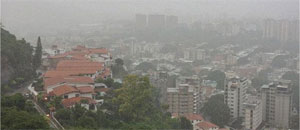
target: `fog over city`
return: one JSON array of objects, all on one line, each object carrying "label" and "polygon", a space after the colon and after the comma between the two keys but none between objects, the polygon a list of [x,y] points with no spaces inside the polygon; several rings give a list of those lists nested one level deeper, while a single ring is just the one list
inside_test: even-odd
[{"label": "fog over city", "polygon": [[299,0],[1,0],[1,129],[79,129],[165,130],[299,130]]},{"label": "fog over city", "polygon": [[28,29],[41,33],[46,33],[56,31],[60,31],[73,25],[82,24],[98,24],[104,22],[110,22],[122,20],[129,21],[133,21],[136,13],[153,14],[158,14],[175,15],[179,17],[179,22],[191,23],[197,20],[218,19],[226,18],[245,19],[271,18],[278,19],[297,19],[299,14],[299,0],[187,0],[124,0],[39,0],[41,1],[33,0],[2,0],[2,24],[13,32],[24,36],[30,32],[24,31]]}]

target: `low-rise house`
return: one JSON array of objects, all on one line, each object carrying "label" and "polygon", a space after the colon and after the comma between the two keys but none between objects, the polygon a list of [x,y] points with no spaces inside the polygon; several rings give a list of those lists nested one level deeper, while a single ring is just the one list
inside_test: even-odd
[{"label": "low-rise house", "polygon": [[216,125],[210,122],[206,121],[202,121],[202,122],[197,123],[193,129],[194,130],[219,130],[219,127]]},{"label": "low-rise house", "polygon": [[179,116],[183,116],[184,117],[190,121],[192,123],[193,127],[196,127],[194,126],[200,122],[204,121],[204,118],[199,114],[190,113],[182,115],[178,115],[177,113],[173,113],[172,116],[172,118],[178,118]]},{"label": "low-rise house", "polygon": [[66,108],[71,108],[75,106],[75,104],[80,104],[80,105],[88,110],[97,110],[96,103],[96,101],[90,98],[86,97],[74,97],[66,99],[65,99],[62,101],[62,105]]},{"label": "low-rise house", "polygon": [[61,85],[63,86],[59,86],[53,89],[53,91],[49,92],[49,95],[52,96],[59,96],[64,98],[65,99],[76,97],[87,97],[93,99],[95,99],[95,95],[94,88],[90,86],[84,86],[78,87],[67,85]]},{"label": "low-rise house", "polygon": [[72,86],[68,85],[63,85],[58,87],[57,87],[52,90],[54,91],[51,91],[49,95],[57,96],[61,97],[65,99],[76,97],[79,97],[80,95],[79,90]]},{"label": "low-rise house", "polygon": [[44,80],[44,90],[48,93],[52,91],[53,91],[53,89],[59,86],[64,85],[69,85],[78,87],[83,86],[89,86],[93,87],[94,82],[92,78],[83,76],[68,76],[66,77],[62,77],[46,78]]}]

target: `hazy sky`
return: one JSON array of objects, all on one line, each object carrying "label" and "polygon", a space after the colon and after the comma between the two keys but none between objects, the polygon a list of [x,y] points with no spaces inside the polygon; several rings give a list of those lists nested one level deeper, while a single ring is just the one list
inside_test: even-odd
[{"label": "hazy sky", "polygon": [[299,14],[299,0],[2,0],[1,6],[2,22],[6,29],[10,30],[11,32],[22,33],[33,31],[53,31],[65,28],[72,25],[81,24],[98,23],[103,21],[120,20],[130,20],[134,21],[134,17],[136,13],[154,14],[170,14],[179,16],[179,21],[184,22],[191,22],[200,19],[216,17],[224,16],[240,18],[252,18],[256,17],[263,18],[297,18]]}]

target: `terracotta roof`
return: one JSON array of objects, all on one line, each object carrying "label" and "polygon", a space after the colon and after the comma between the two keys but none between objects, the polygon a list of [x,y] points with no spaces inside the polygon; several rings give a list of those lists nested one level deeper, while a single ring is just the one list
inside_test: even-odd
[{"label": "terracotta roof", "polygon": [[78,89],[80,93],[94,93],[94,89],[90,86],[80,86],[82,87],[77,87],[77,91]]},{"label": "terracotta roof", "polygon": [[94,74],[97,72],[94,70],[86,70],[82,69],[84,70],[74,70],[70,71],[72,70],[67,71],[66,69],[66,71],[52,70],[47,71],[44,75],[44,78],[59,77],[74,76],[79,76],[81,74]]},{"label": "terracotta roof", "polygon": [[53,56],[47,57],[53,59],[59,58],[63,58],[69,55],[67,54],[69,53],[62,53],[64,54],[60,54]]},{"label": "terracotta roof", "polygon": [[57,96],[62,96],[62,95],[74,92],[79,92],[76,88],[69,85],[64,85],[54,88],[52,92]]},{"label": "terracotta roof", "polygon": [[95,70],[93,71],[101,70],[103,67],[103,63],[99,62],[94,62],[86,60],[64,60],[62,61],[61,61],[57,64],[56,69],[57,70],[65,71],[80,70]]},{"label": "terracotta roof", "polygon": [[203,121],[196,124],[196,125],[201,128],[206,130],[207,129],[218,127],[218,126],[210,122],[206,121]]},{"label": "terracotta roof", "polygon": [[[202,120],[203,122],[204,118],[199,114],[190,113],[182,115],[189,120],[191,121],[194,120]],[[176,117],[175,118],[179,117],[178,113],[174,113],[173,112],[172,117]]]},{"label": "terracotta roof", "polygon": [[90,98],[86,97],[72,97],[74,98],[64,99],[62,102],[63,106],[65,107],[69,107],[77,103],[80,103],[81,100],[87,100],[89,104],[96,104],[96,101]]},{"label": "terracotta roof", "polygon": [[51,85],[54,85],[60,83],[88,83],[86,84],[90,83],[94,83],[93,79],[91,77],[81,76],[67,76],[65,77],[59,77],[45,78],[44,80],[44,84],[45,88],[46,88]]},{"label": "terracotta roof", "polygon": [[95,88],[95,91],[98,92],[106,92],[110,89],[108,88]]},{"label": "terracotta roof", "polygon": [[90,48],[89,50],[90,54],[107,54],[108,52],[109,51],[105,48]]},{"label": "terracotta roof", "polygon": [[188,114],[183,115],[189,120],[204,120],[202,116],[199,114],[195,114],[192,113]]},{"label": "terracotta roof", "polygon": [[109,68],[105,68],[104,71],[105,72],[100,73],[102,74],[96,77],[97,78],[101,78],[99,77],[103,78],[108,76],[112,73],[111,72]]}]

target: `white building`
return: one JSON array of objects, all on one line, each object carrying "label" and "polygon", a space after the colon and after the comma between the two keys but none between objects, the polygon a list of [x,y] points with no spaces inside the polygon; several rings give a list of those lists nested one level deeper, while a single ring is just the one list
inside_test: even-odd
[{"label": "white building", "polygon": [[225,103],[230,109],[230,114],[232,118],[236,118],[245,116],[244,112],[244,108],[243,103],[245,102],[246,98],[246,89],[249,85],[249,80],[245,78],[240,78],[236,77],[234,78],[226,79],[225,91],[224,96]]},{"label": "white building", "polygon": [[250,95],[247,97],[247,101],[244,103],[245,113],[245,128],[248,130],[255,130],[259,127],[262,122],[262,106],[260,97]]},{"label": "white building", "polygon": [[177,113],[180,115],[190,113],[198,113],[198,112],[200,105],[200,94],[197,88],[188,84],[179,84],[179,86],[175,88],[167,88],[167,102],[169,106],[169,110],[167,110],[171,113]]},{"label": "white building", "polygon": [[292,97],[291,88],[290,88],[286,85],[281,85],[278,83],[271,83],[268,85],[263,85],[261,89],[262,100],[263,110],[263,120],[271,126],[273,127],[280,128],[285,128],[285,129],[289,128],[290,118],[291,113],[292,109]]}]

